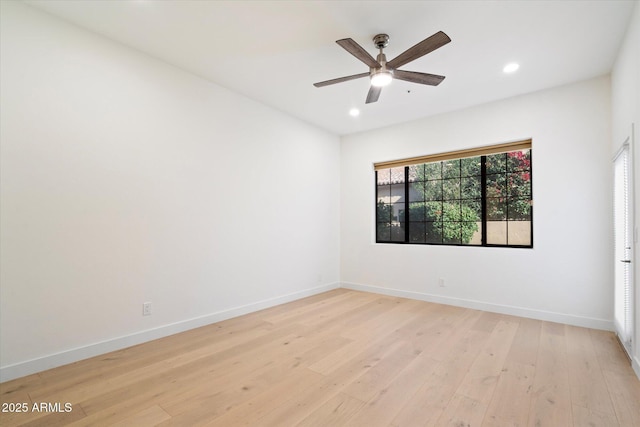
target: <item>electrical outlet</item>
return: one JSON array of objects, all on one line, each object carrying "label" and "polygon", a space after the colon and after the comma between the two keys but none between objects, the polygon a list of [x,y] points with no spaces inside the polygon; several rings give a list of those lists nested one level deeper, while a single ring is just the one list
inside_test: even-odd
[{"label": "electrical outlet", "polygon": [[148,316],[152,314],[152,303],[150,302],[146,302],[144,303],[143,304],[143,316]]},{"label": "electrical outlet", "polygon": [[447,286],[445,284],[445,280],[444,278],[440,278],[439,277],[438,282],[439,287],[443,287]]}]

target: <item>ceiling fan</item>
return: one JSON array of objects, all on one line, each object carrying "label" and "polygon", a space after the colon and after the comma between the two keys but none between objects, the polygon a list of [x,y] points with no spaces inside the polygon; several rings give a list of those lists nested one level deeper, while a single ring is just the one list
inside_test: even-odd
[{"label": "ceiling fan", "polygon": [[335,42],[369,67],[369,72],[334,79],[316,83],[313,86],[322,87],[368,76],[371,80],[371,85],[365,103],[372,103],[377,101],[383,87],[389,84],[394,78],[400,80],[427,85],[436,86],[444,80],[445,76],[409,71],[398,70],[398,68],[431,52],[452,41],[444,32],[440,31],[403,52],[388,63],[382,49],[388,45],[389,39],[388,34],[378,34],[373,39],[375,46],[380,50],[376,60],[362,47],[351,38],[339,39]]}]

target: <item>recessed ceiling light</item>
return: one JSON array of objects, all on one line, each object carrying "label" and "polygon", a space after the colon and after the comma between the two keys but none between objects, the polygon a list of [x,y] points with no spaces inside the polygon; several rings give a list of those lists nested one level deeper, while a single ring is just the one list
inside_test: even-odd
[{"label": "recessed ceiling light", "polygon": [[506,73],[512,73],[519,69],[519,64],[517,63],[509,63],[503,68],[503,72]]},{"label": "recessed ceiling light", "polygon": [[359,116],[360,112],[357,108],[352,108],[349,112],[349,113],[352,117],[356,117]]}]

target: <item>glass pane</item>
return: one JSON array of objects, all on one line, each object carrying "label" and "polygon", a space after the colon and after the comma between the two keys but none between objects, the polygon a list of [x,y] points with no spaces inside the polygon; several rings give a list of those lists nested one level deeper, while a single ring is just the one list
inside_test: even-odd
[{"label": "glass pane", "polygon": [[486,176],[486,193],[487,197],[505,197],[507,193],[506,190],[506,175],[502,174],[494,174]]},{"label": "glass pane", "polygon": [[396,203],[391,205],[392,207],[392,222],[404,222],[405,220],[404,216],[405,204],[403,203]]},{"label": "glass pane", "polygon": [[425,221],[425,211],[426,207],[424,202],[414,202],[410,203],[409,210],[409,221]]},{"label": "glass pane", "polygon": [[405,191],[404,184],[396,184],[390,186],[391,192],[391,202],[394,203],[400,202],[404,202]]},{"label": "glass pane", "polygon": [[443,178],[460,178],[460,160],[448,160],[442,162],[443,166]]},{"label": "glass pane", "polygon": [[409,236],[409,241],[413,243],[424,243],[426,238],[426,228],[425,223],[421,222],[410,223]]},{"label": "glass pane", "polygon": [[460,221],[461,209],[461,205],[459,200],[454,201],[447,201],[443,202],[443,221],[449,221],[447,222],[456,221]]},{"label": "glass pane", "polygon": [[424,164],[419,164],[421,165],[413,165],[409,166],[409,182],[422,181],[426,180],[425,179]]},{"label": "glass pane", "polygon": [[378,223],[377,226],[377,240],[380,241],[389,241],[390,239],[390,230],[391,226],[390,223]]},{"label": "glass pane", "polygon": [[507,245],[507,221],[487,221],[487,244],[494,244]]},{"label": "glass pane", "polygon": [[531,245],[531,221],[509,221],[508,226],[508,245]]},{"label": "glass pane", "polygon": [[409,184],[409,200],[410,202],[417,201],[423,201],[424,199],[424,193],[425,183],[423,182],[416,182]]},{"label": "glass pane", "polygon": [[[479,221],[474,223],[477,228],[476,228],[468,242],[463,241],[463,244],[476,245],[481,245],[482,243],[482,223]],[[472,228],[472,224],[464,224],[463,222],[463,229],[466,227]]]},{"label": "glass pane", "polygon": [[514,197],[530,196],[530,172],[526,171],[520,172],[512,173],[508,175],[508,182],[509,196]]},{"label": "glass pane", "polygon": [[428,221],[442,221],[443,211],[442,202],[427,202],[426,205],[425,219]]},{"label": "glass pane", "polygon": [[453,179],[447,179],[443,181],[443,200],[460,199],[460,178],[455,178]]},{"label": "glass pane", "polygon": [[377,202],[380,203],[391,203],[390,188],[390,186],[386,185],[384,186],[378,186],[377,189],[377,198],[378,196]]},{"label": "glass pane", "polygon": [[501,221],[507,219],[506,215],[507,211],[505,199],[501,198],[500,199],[494,198],[488,198],[487,201],[487,221]]},{"label": "glass pane", "polygon": [[442,200],[442,190],[443,180],[437,180],[435,181],[427,181],[425,184],[425,200]]},{"label": "glass pane", "polygon": [[378,222],[382,223],[383,222],[389,222],[391,221],[392,213],[392,205],[379,202],[377,205],[377,213],[376,217]]},{"label": "glass pane", "polygon": [[506,153],[495,154],[486,156],[486,170],[487,174],[502,173],[506,172]]},{"label": "glass pane", "polygon": [[474,200],[465,200],[461,201],[462,210],[463,214],[463,220],[469,221],[473,220],[474,221],[480,221],[482,216],[482,205],[480,199],[476,199]]},{"label": "glass pane", "polygon": [[443,224],[443,242],[451,244],[461,244],[461,223],[457,222],[448,222],[444,221]]},{"label": "glass pane", "polygon": [[392,184],[403,183],[405,182],[404,167],[397,167],[395,168],[391,168],[390,180]]},{"label": "glass pane", "polygon": [[435,243],[442,244],[442,222],[425,222],[426,232],[426,243]]},{"label": "glass pane", "polygon": [[461,199],[473,199],[481,197],[481,179],[478,175],[477,177],[472,177],[462,178],[461,183]]},{"label": "glass pane", "polygon": [[514,171],[519,171],[530,170],[531,162],[530,164],[531,154],[531,150],[523,150],[521,151],[516,151],[507,153],[507,171],[511,172]]},{"label": "glass pane", "polygon": [[389,184],[391,179],[390,177],[391,169],[387,168],[388,169],[382,169],[377,171],[377,184],[380,185]]},{"label": "glass pane", "polygon": [[480,223],[478,222],[460,222],[461,232],[461,244],[480,244],[481,240]]},{"label": "glass pane", "polygon": [[526,221],[531,221],[531,202],[528,198],[526,199],[509,199],[507,211],[508,211],[508,219],[511,221],[521,220]]},{"label": "glass pane", "polygon": [[469,158],[461,159],[461,177],[473,176],[477,176],[481,175],[481,157],[473,157]]},{"label": "glass pane", "polygon": [[433,163],[429,163],[425,164],[425,172],[426,178],[430,180],[435,179],[442,179],[442,163],[440,162],[437,162]]},{"label": "glass pane", "polygon": [[404,226],[399,224],[391,224],[391,233],[390,240],[392,241],[401,242],[405,240],[405,237]]}]

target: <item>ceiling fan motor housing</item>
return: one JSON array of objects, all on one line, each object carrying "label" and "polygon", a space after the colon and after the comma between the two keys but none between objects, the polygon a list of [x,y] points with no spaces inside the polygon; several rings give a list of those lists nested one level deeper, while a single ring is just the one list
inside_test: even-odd
[{"label": "ceiling fan motor housing", "polygon": [[386,47],[388,44],[389,40],[389,36],[386,34],[377,34],[373,39],[373,41],[375,45],[378,49],[382,49]]}]

